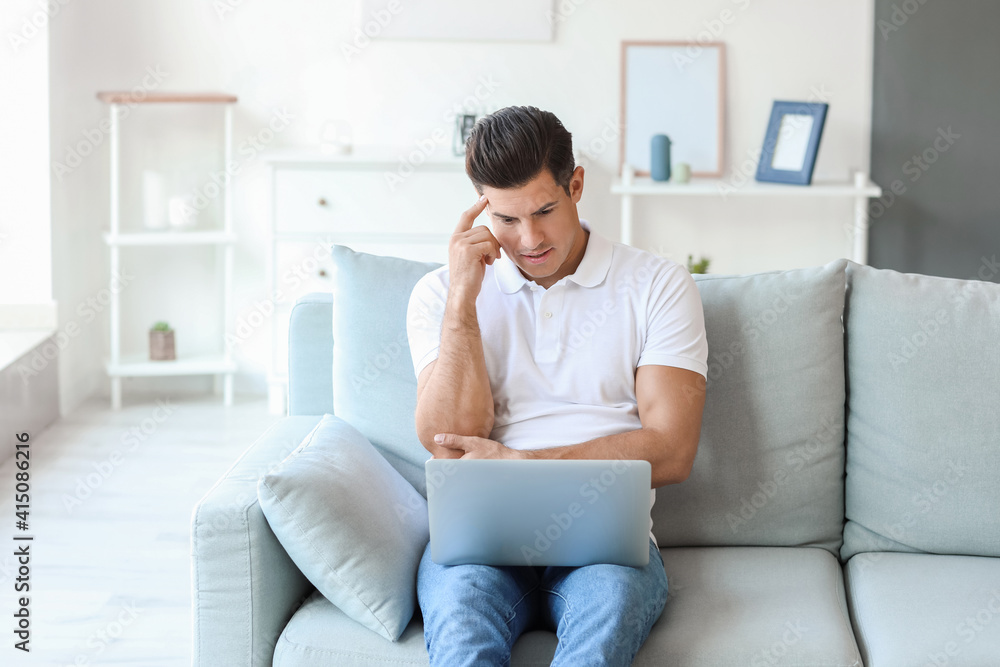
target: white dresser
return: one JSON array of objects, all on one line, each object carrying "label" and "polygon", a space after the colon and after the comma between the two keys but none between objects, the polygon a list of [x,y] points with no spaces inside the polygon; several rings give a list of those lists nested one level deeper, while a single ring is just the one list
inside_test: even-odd
[{"label": "white dresser", "polygon": [[438,146],[436,154],[426,156],[422,151],[379,147],[356,147],[351,155],[329,155],[300,152],[274,152],[268,156],[271,198],[267,267],[268,296],[256,309],[271,322],[271,351],[268,375],[270,413],[287,414],[287,338],[290,309],[297,298],[310,292],[332,292],[330,245],[343,244],[357,251],[431,262],[447,263],[448,241],[462,211],[473,205],[477,195],[464,170],[464,157],[452,157],[450,147]]}]

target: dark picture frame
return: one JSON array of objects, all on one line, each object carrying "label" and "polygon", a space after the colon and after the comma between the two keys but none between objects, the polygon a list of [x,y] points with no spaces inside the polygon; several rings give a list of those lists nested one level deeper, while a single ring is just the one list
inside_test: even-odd
[{"label": "dark picture frame", "polygon": [[774,101],[767,128],[756,175],[756,181],[801,185],[810,185],[820,142],[829,106],[827,103],[820,103],[785,101]]}]

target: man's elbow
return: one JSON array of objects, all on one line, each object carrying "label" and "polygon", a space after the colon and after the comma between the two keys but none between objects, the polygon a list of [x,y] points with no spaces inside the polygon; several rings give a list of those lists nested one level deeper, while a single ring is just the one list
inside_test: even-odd
[{"label": "man's elbow", "polygon": [[[685,447],[674,449],[673,454],[668,460],[664,461],[658,477],[654,472],[652,483],[653,488],[673,484],[681,483],[690,477],[696,456],[698,443],[697,439]],[[670,447],[665,447],[665,451],[670,451]]]},{"label": "man's elbow", "polygon": [[426,418],[418,412],[416,416],[416,428],[417,436],[423,446],[433,453],[439,448],[434,445],[434,436],[439,433],[451,433],[485,438],[489,438],[493,428],[493,415],[491,414],[486,418],[476,420],[466,419],[462,420]]}]

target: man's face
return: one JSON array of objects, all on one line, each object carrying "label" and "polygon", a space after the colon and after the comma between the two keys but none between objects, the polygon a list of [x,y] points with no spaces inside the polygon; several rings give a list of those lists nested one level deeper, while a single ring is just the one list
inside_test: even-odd
[{"label": "man's face", "polygon": [[572,174],[569,196],[554,180],[548,169],[544,169],[529,183],[519,188],[499,189],[483,186],[488,202],[487,211],[490,217],[492,232],[509,258],[518,266],[525,277],[547,288],[576,269],[585,249],[586,235],[580,224],[576,206],[582,195],[584,169],[579,165]]}]

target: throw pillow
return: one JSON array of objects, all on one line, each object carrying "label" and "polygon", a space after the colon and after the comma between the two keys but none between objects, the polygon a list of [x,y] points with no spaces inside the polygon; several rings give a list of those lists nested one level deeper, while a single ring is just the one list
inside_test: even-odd
[{"label": "throw pillow", "polygon": [[297,449],[260,479],[257,488],[259,502],[270,527],[295,564],[314,586],[346,615],[389,640],[396,641],[411,620],[416,604],[416,577],[418,565],[429,538],[426,501],[374,448],[358,430],[339,417],[327,413]]}]

